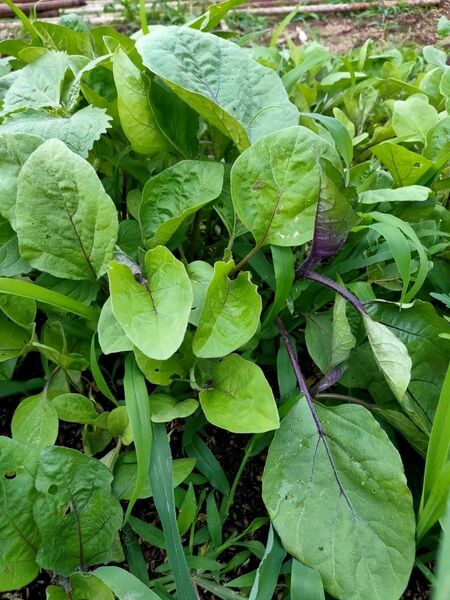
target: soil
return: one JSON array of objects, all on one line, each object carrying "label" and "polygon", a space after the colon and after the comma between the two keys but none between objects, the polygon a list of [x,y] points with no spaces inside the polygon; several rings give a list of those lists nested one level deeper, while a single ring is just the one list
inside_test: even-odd
[{"label": "soil", "polygon": [[308,39],[317,39],[331,50],[340,53],[347,53],[350,49],[362,46],[366,40],[371,39],[380,46],[391,47],[395,45],[425,45],[434,44],[441,40],[436,32],[438,19],[442,16],[450,17],[450,0],[441,0],[439,7],[406,9],[406,7],[388,8],[381,10],[374,10],[357,13],[326,15],[315,21],[311,19],[293,24],[290,29],[290,33],[299,37],[293,41],[305,41],[304,36],[305,32]]}]

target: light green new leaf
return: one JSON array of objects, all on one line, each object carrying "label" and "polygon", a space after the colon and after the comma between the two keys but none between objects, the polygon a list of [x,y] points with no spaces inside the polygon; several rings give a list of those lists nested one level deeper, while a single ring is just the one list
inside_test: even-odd
[{"label": "light green new leaf", "polygon": [[298,111],[290,102],[280,79],[274,71],[253,61],[246,50],[229,41],[208,33],[204,33],[185,27],[163,27],[155,26],[149,35],[144,36],[137,41],[137,49],[142,57],[144,65],[163,80],[177,95],[215,127],[231,138],[241,152],[264,135],[298,123]]},{"label": "light green new leaf", "polygon": [[122,552],[118,532],[122,522],[122,509],[117,499],[111,495],[112,472],[99,461],[71,449],[59,447],[46,447],[41,452],[35,485],[39,494],[34,506],[34,515],[42,540],[38,550],[37,561],[41,567],[67,576],[80,567],[122,560]]},{"label": "light green new leaf", "polygon": [[431,190],[427,187],[414,185],[391,189],[380,189],[365,191],[359,194],[359,202],[363,204],[376,204],[382,202],[414,202],[427,200]]},{"label": "light green new leaf", "polygon": [[23,446],[10,438],[1,436],[0,441],[0,504],[2,508],[0,512],[0,592],[17,590],[22,588],[35,579],[39,571],[36,561],[36,551],[39,544],[39,534],[33,518],[33,506],[37,495],[34,485],[35,460],[30,458],[30,452],[27,446]]},{"label": "light green new leaf", "polygon": [[0,362],[2,362],[21,355],[24,351],[31,341],[31,333],[22,327],[12,322],[0,311]]},{"label": "light green new leaf", "polygon": [[148,480],[148,474],[150,462],[150,456],[152,440],[152,432],[150,418],[150,411],[148,393],[144,377],[141,371],[140,371],[132,354],[128,354],[125,360],[125,375],[124,379],[125,401],[135,447],[137,460],[137,473],[136,480],[132,496],[127,509],[126,518],[130,515],[134,504],[141,494]]},{"label": "light green new leaf", "polygon": [[298,560],[320,572],[326,591],[338,600],[364,600],[370,599],[398,600],[406,586],[413,566],[415,550],[415,522],[410,491],[407,486],[399,454],[377,422],[367,410],[359,406],[345,405],[331,408],[315,405],[325,435],[320,435],[306,402],[301,400],[284,419],[270,447],[263,478],[263,498],[273,523],[286,550]]},{"label": "light green new leaf", "polygon": [[134,347],[134,351],[136,362],[148,381],[156,385],[161,385],[166,386],[171,384],[174,378],[186,377],[188,373],[188,370],[184,364],[181,356],[177,353],[166,360],[157,360],[149,358],[145,355],[136,347]]},{"label": "light green new leaf", "polygon": [[8,220],[1,216],[0,217],[0,277],[13,277],[22,274],[27,273],[31,270],[31,266],[26,263],[19,255],[17,235],[11,226]]},{"label": "light green new leaf", "polygon": [[224,358],[213,371],[212,378],[212,389],[200,391],[200,402],[206,417],[212,424],[235,433],[259,433],[277,429],[279,425],[279,420],[277,408],[271,388],[264,375],[263,371],[255,364],[242,358],[238,354],[233,354]]},{"label": "light green new leaf", "polygon": [[119,600],[160,600],[159,596],[153,592],[150,588],[129,572],[117,566],[104,566],[98,568],[93,571],[93,575],[101,580],[112,590]]},{"label": "light green new leaf", "polygon": [[169,422],[175,419],[185,418],[193,414],[198,407],[198,402],[194,399],[188,399],[178,402],[176,399],[169,395],[161,393],[152,393],[149,398],[150,402],[151,421],[159,423]]},{"label": "light green new leaf", "polygon": [[[130,500],[132,496],[135,486],[137,477],[137,461],[135,452],[131,451],[125,453],[121,453],[115,465],[114,470],[113,494],[121,500]],[[173,460],[173,486],[174,488],[181,484],[191,473],[196,463],[196,458],[183,458]],[[138,497],[142,499],[151,497],[153,494],[148,475],[145,484]]]},{"label": "light green new leaf", "polygon": [[10,223],[13,228],[15,228],[15,209],[17,190],[17,178],[20,170],[27,159],[43,141],[43,138],[34,135],[22,134],[6,133],[0,135],[0,212]]},{"label": "light green new leaf", "polygon": [[143,154],[151,154],[170,149],[170,145],[167,139],[162,133],[154,119],[149,99],[149,81],[134,64],[122,48],[118,47],[113,57],[113,74],[118,96],[117,105],[121,124],[124,132],[130,143],[133,150]]},{"label": "light green new leaf", "polygon": [[28,110],[13,115],[0,125],[0,133],[19,133],[39,136],[48,140],[55,138],[61,140],[74,152],[86,159],[95,142],[110,126],[111,117],[107,115],[105,109],[88,105],[70,116],[53,116],[44,111]]},{"label": "light green new leaf", "polygon": [[148,357],[159,360],[165,360],[171,357],[181,345],[187,326],[192,303],[192,287],[183,264],[175,258],[167,248],[160,246],[147,252],[145,256],[146,278],[145,283],[138,283],[129,268],[116,262],[111,263],[109,269],[112,309],[126,335],[140,351]]},{"label": "light green new leaf", "polygon": [[50,405],[56,410],[58,418],[65,421],[82,424],[93,424],[100,416],[91,400],[85,396],[75,393],[66,393],[57,396],[52,400]]},{"label": "light green new leaf", "polygon": [[104,304],[101,311],[98,326],[98,336],[99,342],[102,352],[106,355],[113,353],[133,350],[133,343],[128,339],[113,312],[112,307],[111,298],[109,297]]},{"label": "light green new leaf", "polygon": [[29,329],[33,324],[36,317],[36,312],[37,308],[34,299],[14,297],[8,294],[0,294],[0,310],[11,320],[18,325]]},{"label": "light green new leaf", "polygon": [[222,164],[215,162],[186,160],[179,162],[158,174],[147,182],[143,191],[139,212],[139,218],[143,234],[147,247],[153,247],[166,244],[184,220],[193,214],[206,204],[218,197],[222,189],[224,168]]},{"label": "light green new leaf", "polygon": [[206,295],[208,287],[214,275],[214,267],[208,263],[203,261],[194,261],[187,266],[187,272],[191,282],[193,293],[193,303],[189,320],[190,323],[196,326],[198,325],[201,313],[203,309]]},{"label": "light green new leaf", "polygon": [[404,100],[396,100],[394,103],[394,109],[392,117],[392,126],[397,136],[403,138],[403,140],[411,142],[416,141],[426,144],[427,136],[430,129],[439,121],[438,112],[433,106],[429,104],[426,96],[418,95],[414,95]]},{"label": "light green new leaf", "polygon": [[388,384],[398,401],[401,403],[408,387],[411,377],[412,362],[406,347],[400,339],[386,326],[373,320],[368,316],[364,314],[363,319],[368,337],[369,343],[376,361]]},{"label": "light green new leaf", "polygon": [[257,331],[262,307],[262,302],[257,290],[257,286],[250,282],[250,272],[240,272],[236,279],[231,280],[228,276],[234,267],[234,262],[217,261],[214,266],[214,275],[208,287],[198,325],[193,342],[193,350],[195,355],[202,358],[222,357],[237,349],[250,340]]},{"label": "light green new leaf", "polygon": [[427,176],[428,172],[433,169],[433,163],[425,157],[410,150],[400,145],[389,142],[386,142],[373,147],[372,151],[381,161],[389,171],[398,187],[417,184],[421,181],[422,178]]},{"label": "light green new leaf", "polygon": [[11,424],[12,435],[15,440],[25,445],[34,446],[40,448],[53,445],[56,441],[58,434],[58,415],[56,409],[48,398],[46,390],[35,396],[29,397],[21,401],[14,413]]},{"label": "light green new leaf", "polygon": [[36,60],[19,71],[12,84],[5,95],[3,107],[3,115],[19,109],[59,108],[60,102],[61,88],[68,62],[68,55],[62,52],[48,51],[43,54]]},{"label": "light green new leaf", "polygon": [[356,345],[356,339],[352,333],[351,328],[346,315],[346,300],[340,295],[336,293],[333,311],[333,318],[332,341],[330,370],[347,361],[350,355],[351,351]]},{"label": "light green new leaf", "polygon": [[96,279],[104,273],[113,254],[118,231],[118,221],[115,206],[105,191],[93,167],[59,140],[49,140],[42,144],[28,159],[19,174],[16,209],[16,222],[21,256],[36,268],[58,277],[73,279]]},{"label": "light green new leaf", "polygon": [[270,244],[284,246],[292,246],[302,244],[312,239],[320,182],[320,174],[317,159],[321,156],[338,166],[340,161],[335,148],[325,140],[305,127],[297,126],[269,135],[253,145],[236,160],[231,171],[231,191],[234,207],[241,221],[253,235],[258,245]]}]

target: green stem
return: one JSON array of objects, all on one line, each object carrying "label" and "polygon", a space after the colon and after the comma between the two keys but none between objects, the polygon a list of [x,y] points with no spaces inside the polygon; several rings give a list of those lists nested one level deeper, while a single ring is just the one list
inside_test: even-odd
[{"label": "green stem", "polygon": [[5,4],[10,8],[21,22],[24,27],[33,39],[33,42],[40,39],[37,31],[34,27],[31,21],[23,11],[16,6],[12,0],[4,0]]},{"label": "green stem", "polygon": [[78,315],[88,320],[97,321],[99,316],[98,311],[89,307],[84,304],[64,295],[29,282],[15,279],[0,277],[0,293],[8,294],[32,299],[36,301],[51,305],[58,308]]},{"label": "green stem", "polygon": [[229,493],[227,497],[225,502],[221,508],[221,514],[224,521],[228,517],[231,507],[233,503],[236,490],[242,475],[247,463],[250,458],[256,438],[253,434],[252,436],[247,444],[245,449],[243,458],[234,479]]},{"label": "green stem", "polygon": [[231,272],[229,276],[236,274],[246,263],[250,261],[253,257],[260,249],[262,244],[258,242],[255,246],[234,268]]},{"label": "green stem", "polygon": [[145,3],[145,0],[140,0],[139,4],[140,10],[140,22],[142,31],[144,35],[148,34],[149,32],[148,24],[147,19]]}]

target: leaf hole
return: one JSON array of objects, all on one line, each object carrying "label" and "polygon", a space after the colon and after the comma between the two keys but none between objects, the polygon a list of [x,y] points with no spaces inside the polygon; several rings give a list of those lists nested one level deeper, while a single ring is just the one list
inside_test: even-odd
[{"label": "leaf hole", "polygon": [[52,495],[55,495],[58,491],[58,486],[56,484],[52,484],[48,489],[48,493]]},{"label": "leaf hole", "polygon": [[5,472],[4,477],[7,479],[11,479],[9,480],[15,479],[15,478],[17,474],[15,471]]}]

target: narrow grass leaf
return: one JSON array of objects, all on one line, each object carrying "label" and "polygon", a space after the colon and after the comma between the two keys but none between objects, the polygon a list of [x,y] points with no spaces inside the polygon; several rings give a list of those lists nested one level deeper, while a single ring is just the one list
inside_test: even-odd
[{"label": "narrow grass leaf", "polygon": [[120,567],[112,566],[103,566],[94,570],[92,574],[108,586],[120,600],[128,600],[131,598],[134,600],[160,600],[160,597],[151,590],[141,581],[133,575]]},{"label": "narrow grass leaf", "polygon": [[281,544],[277,534],[275,533],[272,524],[269,530],[268,539],[265,551],[264,556],[257,570],[255,579],[250,593],[249,600],[270,600],[274,597],[282,563],[286,555],[286,551]]}]

